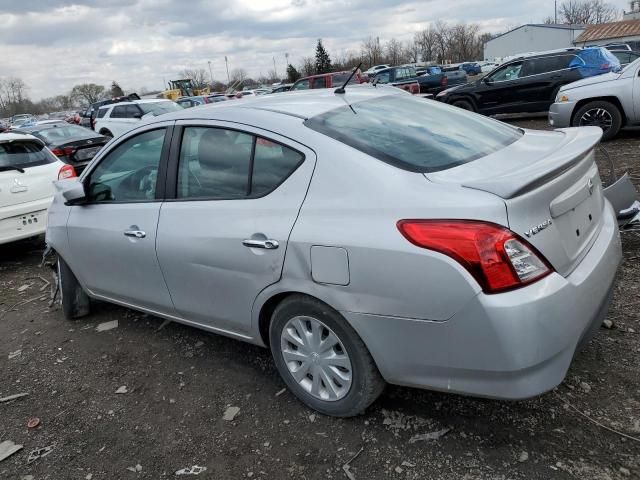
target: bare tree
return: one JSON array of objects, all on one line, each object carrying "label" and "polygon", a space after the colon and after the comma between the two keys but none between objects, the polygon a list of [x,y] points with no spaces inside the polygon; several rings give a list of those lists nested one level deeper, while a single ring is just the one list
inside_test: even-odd
[{"label": "bare tree", "polygon": [[312,57],[305,57],[302,59],[302,63],[300,69],[300,70],[303,76],[309,76],[315,74],[315,59]]},{"label": "bare tree", "polygon": [[561,4],[558,11],[559,15],[559,22],[567,24],[598,24],[611,22],[617,20],[620,16],[619,10],[612,4],[606,3],[602,0],[567,0]]},{"label": "bare tree", "polygon": [[394,38],[391,38],[386,44],[384,48],[387,62],[393,65],[397,65],[403,63],[402,60],[403,53],[402,44]]},{"label": "bare tree", "polygon": [[106,90],[104,86],[99,85],[91,83],[86,84],[82,84],[74,86],[70,92],[70,96],[80,103],[87,104],[91,104],[96,102],[104,98],[106,94],[105,92]]},{"label": "bare tree", "polygon": [[231,83],[240,82],[247,80],[248,75],[246,70],[242,68],[236,68],[231,71],[230,76]]},{"label": "bare tree", "polygon": [[182,78],[191,80],[195,88],[199,89],[208,86],[210,78],[208,72],[203,68],[198,69],[185,69],[178,73]]},{"label": "bare tree", "polygon": [[375,37],[371,37],[371,36],[364,40],[361,47],[363,59],[365,64],[370,67],[371,66],[381,63],[382,61],[383,52],[380,43],[379,37]]},{"label": "bare tree", "polygon": [[421,61],[425,62],[435,60],[435,54],[436,36],[435,31],[431,28],[429,28],[416,33],[414,39],[414,43],[418,46],[420,54]]},{"label": "bare tree", "polygon": [[448,53],[450,52],[449,45],[451,32],[448,26],[445,22],[439,20],[439,21],[435,23],[434,30],[434,55],[439,63],[444,63],[450,60]]}]

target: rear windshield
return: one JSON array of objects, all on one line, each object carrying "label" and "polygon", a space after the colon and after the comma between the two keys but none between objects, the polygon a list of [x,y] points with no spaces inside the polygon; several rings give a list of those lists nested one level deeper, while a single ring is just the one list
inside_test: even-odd
[{"label": "rear windshield", "polygon": [[523,135],[521,131],[504,123],[433,101],[414,98],[408,95],[392,95],[340,107],[305,121],[306,126],[378,159],[406,170],[425,173],[443,170],[467,163],[499,150],[516,141]]},{"label": "rear windshield", "polygon": [[143,103],[137,104],[142,110],[145,115],[150,113],[156,116],[168,113],[177,111],[181,111],[183,107],[171,101],[167,101],[163,102]]},{"label": "rear windshield", "polygon": [[0,143],[0,170],[4,167],[15,167],[22,168],[33,167],[52,163],[57,160],[42,146],[34,142],[16,141],[10,142]]},{"label": "rear windshield", "polygon": [[96,133],[86,128],[72,125],[64,125],[66,126],[48,128],[34,131],[31,133],[44,140],[48,144],[58,144],[70,139],[77,139],[79,140],[92,138],[96,137]]}]

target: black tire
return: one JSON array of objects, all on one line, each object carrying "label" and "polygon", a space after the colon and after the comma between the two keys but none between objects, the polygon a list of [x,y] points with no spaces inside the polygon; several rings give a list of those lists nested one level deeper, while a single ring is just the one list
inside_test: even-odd
[{"label": "black tire", "polygon": [[106,129],[104,129],[99,132],[99,134],[104,136],[106,137],[113,138],[113,136],[112,132]]},{"label": "black tire", "polygon": [[[613,139],[619,132],[622,126],[622,115],[619,108],[613,103],[606,101],[593,101],[582,106],[575,114],[572,121],[572,126],[580,126],[593,125],[600,126],[603,130],[603,135],[602,140],[607,141]],[[604,115],[610,117],[611,127],[605,128],[599,121],[595,120],[592,122],[585,121],[584,116],[593,111],[605,111]]]},{"label": "black tire", "polygon": [[61,296],[63,313],[66,319],[76,319],[88,315],[90,311],[90,300],[88,296],[81,287],[75,276],[64,260],[58,256],[58,271],[59,293]]},{"label": "black tire", "polygon": [[470,101],[466,100],[457,100],[453,102],[452,101],[452,105],[467,111],[475,112],[476,111],[473,105]]},{"label": "black tire", "polygon": [[[340,314],[322,302],[304,295],[293,295],[282,301],[274,311],[270,326],[269,336],[272,353],[278,371],[288,387],[301,402],[322,414],[339,417],[350,417],[363,413],[367,407],[377,399],[386,385],[377,368],[366,346],[354,330]],[[352,383],[346,395],[335,401],[324,400],[314,397],[297,382],[288,368],[283,356],[281,346],[281,334],[288,321],[298,316],[306,316],[319,320],[329,328],[343,345],[351,363]]]}]

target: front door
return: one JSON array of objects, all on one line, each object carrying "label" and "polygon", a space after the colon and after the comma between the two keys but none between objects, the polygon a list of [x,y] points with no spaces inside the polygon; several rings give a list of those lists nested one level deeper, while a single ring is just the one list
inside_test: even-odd
[{"label": "front door", "polygon": [[162,165],[167,155],[170,127],[162,127],[135,134],[116,145],[101,158],[95,167],[83,179],[87,193],[88,204],[72,206],[67,225],[70,248],[69,258],[65,259],[82,284],[94,295],[161,313],[173,313],[173,306],[159,267],[155,250],[156,231],[163,192]]},{"label": "front door", "polygon": [[287,139],[249,127],[238,130],[223,123],[205,122],[197,125],[186,122],[173,136],[182,138],[180,152],[170,162],[169,177],[175,176],[175,200],[164,202],[160,214],[157,244],[158,258],[178,314],[187,320],[219,329],[242,333],[250,328],[252,304],[262,290],[280,279],[289,236],[307,191],[316,158],[312,151]]},{"label": "front door", "polygon": [[497,70],[485,79],[481,79],[481,85],[477,92],[477,102],[479,111],[486,114],[507,113],[514,111],[513,108],[517,108],[514,104],[518,98],[518,91],[522,67],[522,62],[516,62],[507,65]]}]

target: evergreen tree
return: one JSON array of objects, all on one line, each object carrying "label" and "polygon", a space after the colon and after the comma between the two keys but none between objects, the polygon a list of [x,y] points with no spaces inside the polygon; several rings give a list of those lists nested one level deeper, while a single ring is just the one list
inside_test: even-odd
[{"label": "evergreen tree", "polygon": [[289,64],[286,71],[288,80],[289,83],[293,83],[298,80],[301,76],[301,75],[293,65]]},{"label": "evergreen tree", "polygon": [[315,56],[315,64],[316,74],[327,73],[331,71],[331,60],[329,55],[322,43],[322,39],[318,39]]},{"label": "evergreen tree", "polygon": [[110,91],[111,95],[112,98],[117,97],[124,96],[124,93],[122,89],[116,81],[114,80],[111,85]]}]

